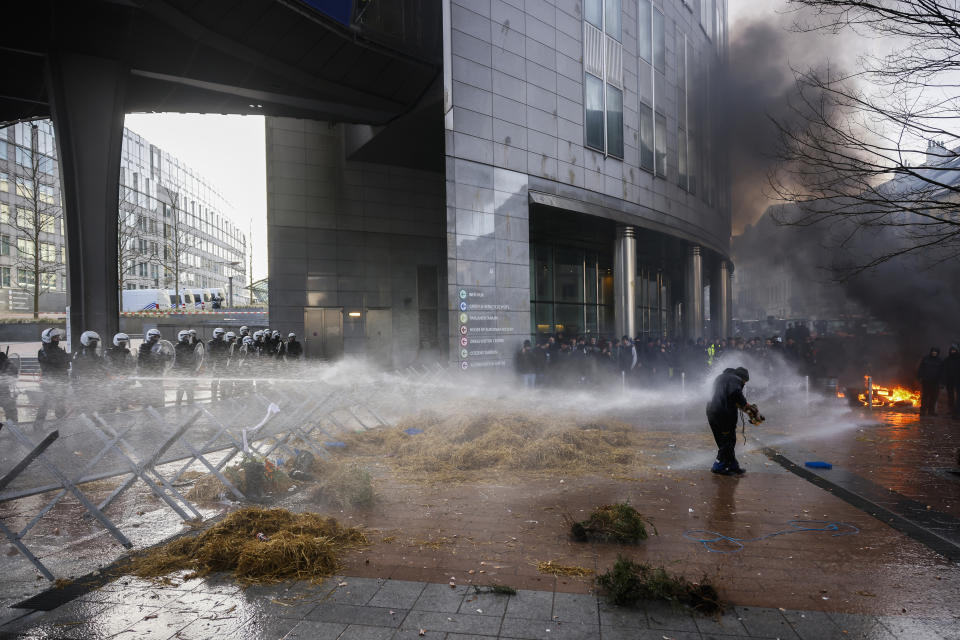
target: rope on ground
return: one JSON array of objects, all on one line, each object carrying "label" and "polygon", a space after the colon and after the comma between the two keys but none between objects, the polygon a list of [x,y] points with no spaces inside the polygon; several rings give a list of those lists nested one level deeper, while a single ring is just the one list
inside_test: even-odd
[{"label": "rope on ground", "polygon": [[[806,520],[792,520],[787,523],[788,528],[762,536],[751,538],[736,538],[712,531],[700,529],[689,530],[684,532],[684,537],[690,540],[701,543],[708,552],[717,553],[736,553],[743,549],[746,543],[756,542],[783,535],[805,532],[833,532],[831,537],[854,535],[860,532],[859,528],[849,523],[841,522]],[[717,548],[718,543],[726,543],[733,546],[733,548]]]}]

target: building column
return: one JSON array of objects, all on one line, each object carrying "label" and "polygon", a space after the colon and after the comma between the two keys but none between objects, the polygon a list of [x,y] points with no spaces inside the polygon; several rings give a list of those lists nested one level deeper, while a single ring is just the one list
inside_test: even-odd
[{"label": "building column", "polygon": [[703,320],[704,316],[703,299],[703,275],[701,247],[693,244],[687,250],[686,279],[684,297],[684,338],[695,340],[703,337]]},{"label": "building column", "polygon": [[636,236],[634,227],[626,226],[617,226],[614,252],[614,290],[616,339],[626,334],[632,339],[636,334]]},{"label": "building column", "polygon": [[721,259],[711,275],[711,321],[712,337],[716,339],[727,338],[730,334],[730,312],[729,308],[730,298],[730,265],[727,260]]},{"label": "building column", "polygon": [[734,294],[733,296],[735,278],[734,275],[734,266],[731,262],[726,262],[728,274],[726,293],[727,297],[726,312],[725,318],[727,327],[727,334],[721,337],[728,337],[732,335],[734,330],[733,318],[734,300]]},{"label": "building column", "polygon": [[70,328],[74,345],[81,331],[92,330],[100,332],[105,345],[118,330],[119,307],[117,251],[119,177],[124,121],[124,96],[128,70],[116,61],[67,52],[54,52],[48,56],[47,78],[58,157],[68,253],[68,296]]}]

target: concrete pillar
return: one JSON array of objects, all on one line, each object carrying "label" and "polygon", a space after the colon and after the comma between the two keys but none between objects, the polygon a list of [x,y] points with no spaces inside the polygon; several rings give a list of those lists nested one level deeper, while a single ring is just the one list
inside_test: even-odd
[{"label": "concrete pillar", "polygon": [[614,250],[614,292],[616,339],[626,334],[632,339],[636,334],[636,241],[635,228],[628,226],[618,226]]},{"label": "concrete pillar", "polygon": [[128,70],[116,61],[67,52],[55,52],[48,56],[47,79],[57,146],[68,253],[68,302],[70,310],[70,326],[74,344],[83,330],[96,330],[106,345],[118,329],[119,303],[117,268],[118,187],[124,120],[124,96]]},{"label": "concrete pillar", "polygon": [[723,337],[728,337],[733,334],[734,327],[733,323],[734,311],[734,284],[735,280],[734,275],[734,267],[732,263],[727,262],[728,278],[726,292],[727,297],[726,312],[726,316],[727,334]]},{"label": "concrete pillar", "polygon": [[704,316],[703,299],[703,275],[701,246],[693,245],[688,248],[686,270],[686,279],[684,295],[684,338],[694,340],[703,337],[703,320]]},{"label": "concrete pillar", "polygon": [[724,338],[730,335],[730,314],[729,307],[730,297],[729,288],[731,283],[730,278],[730,266],[728,261],[721,259],[711,274],[711,299],[710,297],[712,337],[716,339]]}]

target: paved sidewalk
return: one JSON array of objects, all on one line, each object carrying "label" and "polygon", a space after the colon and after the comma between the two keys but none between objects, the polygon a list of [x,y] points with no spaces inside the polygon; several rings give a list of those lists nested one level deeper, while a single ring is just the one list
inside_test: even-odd
[{"label": "paved sidewalk", "polygon": [[877,616],[746,607],[737,607],[716,620],[657,603],[629,609],[610,606],[595,596],[544,591],[520,591],[513,596],[474,593],[472,588],[420,582],[337,577],[316,586],[300,584],[242,589],[217,579],[189,581],[177,587],[160,587],[135,579],[123,579],[49,613],[34,613],[0,629],[0,638],[65,638],[92,639],[109,638],[171,640],[251,638],[298,640],[384,640],[421,637],[442,640],[518,639],[543,640],[599,639],[604,640],[701,640],[729,638],[777,638],[797,640],[866,639],[950,640],[960,638],[960,619]]}]

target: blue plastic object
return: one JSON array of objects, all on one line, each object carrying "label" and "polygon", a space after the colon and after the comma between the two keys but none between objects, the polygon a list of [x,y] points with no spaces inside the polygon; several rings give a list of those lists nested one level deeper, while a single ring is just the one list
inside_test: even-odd
[{"label": "blue plastic object", "polygon": [[345,442],[339,441],[331,441],[329,442],[324,442],[323,444],[328,447],[332,447],[343,448],[347,446]]},{"label": "blue plastic object", "polygon": [[827,462],[821,461],[805,461],[805,466],[810,468],[825,469],[832,469],[832,464]]},{"label": "blue plastic object", "polygon": [[408,435],[415,435],[422,434],[423,430],[416,428],[408,428],[403,431]]}]

